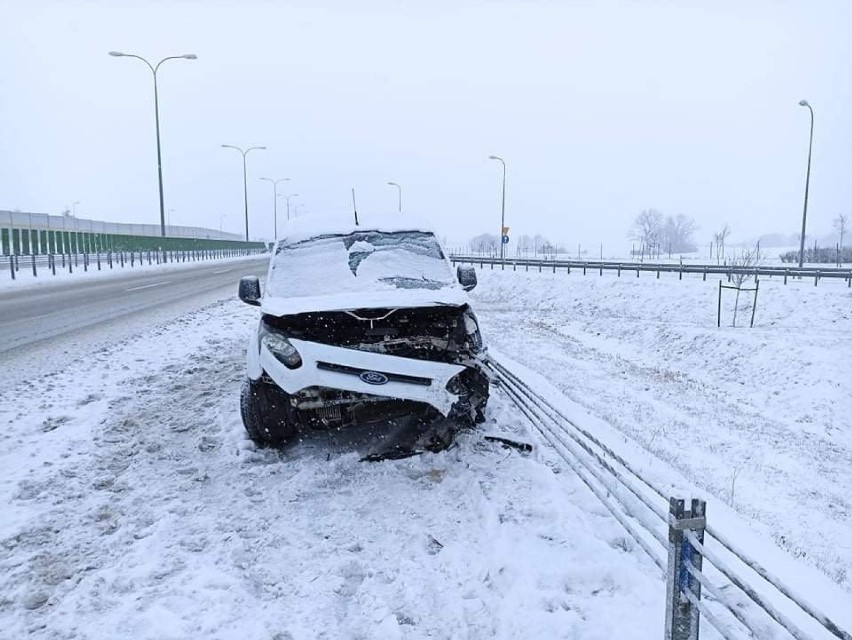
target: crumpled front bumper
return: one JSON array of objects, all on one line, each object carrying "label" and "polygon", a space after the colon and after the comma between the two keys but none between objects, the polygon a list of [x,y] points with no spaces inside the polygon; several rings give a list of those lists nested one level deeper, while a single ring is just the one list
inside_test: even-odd
[{"label": "crumpled front bumper", "polygon": [[[460,365],[412,359],[351,349],[290,338],[290,342],[300,354],[303,364],[295,369],[289,369],[255,339],[249,349],[248,373],[250,378],[257,379],[265,372],[285,392],[293,394],[310,387],[322,387],[426,403],[447,417],[458,397],[447,390],[447,382],[466,368]],[[384,378],[388,381],[378,384],[365,381],[381,382]]]}]

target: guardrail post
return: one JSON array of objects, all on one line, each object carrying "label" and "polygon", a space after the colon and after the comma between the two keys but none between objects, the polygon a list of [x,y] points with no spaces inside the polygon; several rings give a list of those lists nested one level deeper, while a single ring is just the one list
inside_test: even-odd
[{"label": "guardrail post", "polygon": [[17,278],[16,277],[14,266],[14,256],[10,255],[9,258],[9,268],[11,276],[11,278],[13,281]]},{"label": "guardrail post", "polygon": [[721,318],[721,306],[722,286],[722,282],[720,278],[719,283],[718,294],[717,317],[717,328],[720,328]]},{"label": "guardrail post", "polygon": [[815,281],[814,286],[817,286],[820,276],[820,272],[818,269],[815,273]]},{"label": "guardrail post", "polygon": [[55,254],[49,254],[49,260],[50,266],[52,273],[52,275],[56,276],[56,265]]},{"label": "guardrail post", "polygon": [[99,250],[96,254],[96,258],[97,266],[98,271],[101,271],[101,255]]},{"label": "guardrail post", "polygon": [[37,278],[37,271],[35,255],[31,253],[31,257],[33,276]]},{"label": "guardrail post", "polygon": [[85,252],[83,256],[84,272],[88,272],[88,264],[89,260],[87,252],[86,254]]},{"label": "guardrail post", "polygon": [[666,603],[665,640],[698,640],[700,614],[697,606],[693,600],[700,601],[701,595],[700,582],[688,571],[689,564],[697,571],[701,570],[702,558],[685,537],[684,532],[688,530],[695,532],[700,542],[704,542],[705,514],[706,502],[692,498],[690,511],[685,511],[683,499],[670,498]]},{"label": "guardrail post", "polygon": [[784,277],[783,284],[786,285],[787,283],[788,276],[789,272],[789,269],[785,269],[784,273]]}]

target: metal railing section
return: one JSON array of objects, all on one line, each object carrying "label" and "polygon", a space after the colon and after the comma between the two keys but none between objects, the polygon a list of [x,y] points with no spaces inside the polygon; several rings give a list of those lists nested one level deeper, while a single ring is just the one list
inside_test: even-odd
[{"label": "metal railing section", "polygon": [[734,275],[742,274],[757,279],[761,277],[781,277],[786,285],[789,279],[813,278],[815,285],[822,279],[836,279],[845,280],[848,286],[852,286],[852,267],[800,267],[773,266],[739,267],[731,265],[664,263],[643,263],[608,261],[590,261],[508,258],[504,259],[478,256],[450,255],[449,259],[454,265],[459,263],[479,265],[481,269],[488,265],[492,268],[499,266],[501,270],[522,268],[528,272],[531,268],[540,271],[549,270],[555,273],[560,269],[570,273],[572,269],[581,271],[586,276],[588,271],[597,271],[602,276],[604,271],[615,271],[620,278],[622,272],[633,273],[638,277],[640,273],[655,273],[658,278],[661,273],[676,273],[682,280],[683,274],[701,275],[704,280],[710,275],[724,276],[730,281]]},{"label": "metal railing section", "polygon": [[[667,577],[666,640],[698,640],[699,614],[725,638],[760,637],[767,624],[773,624],[798,640],[811,638],[764,593],[775,593],[775,599],[786,601],[817,623],[830,635],[841,640],[852,640],[851,635],[777,576],[764,567],[726,534],[707,523],[704,500],[692,500],[691,509],[686,510],[684,501],[669,497],[666,489],[646,477],[593,434],[573,422],[558,408],[494,358],[489,358],[487,368],[520,411],[541,436],[571,468]],[[737,590],[745,599],[734,597]],[[721,614],[731,615],[730,623]],[[709,599],[702,599],[702,588]]]}]

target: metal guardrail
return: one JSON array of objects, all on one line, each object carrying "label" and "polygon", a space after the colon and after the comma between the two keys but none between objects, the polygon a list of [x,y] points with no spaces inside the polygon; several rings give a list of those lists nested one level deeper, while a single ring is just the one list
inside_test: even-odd
[{"label": "metal guardrail", "polygon": [[570,467],[666,576],[665,640],[698,640],[701,616],[726,640],[734,640],[745,637],[765,638],[771,628],[773,637],[781,630],[797,640],[811,640],[816,637],[801,629],[804,624],[820,630],[820,637],[852,640],[852,636],[806,597],[762,565],[736,541],[707,521],[706,501],[693,499],[688,510],[684,500],[670,497],[669,488],[646,478],[632,465],[589,431],[576,424],[558,408],[499,361],[490,356],[486,365],[502,389],[556,454]]},{"label": "metal guardrail", "polygon": [[823,278],[846,280],[848,286],[852,286],[852,267],[801,267],[772,266],[740,267],[729,265],[699,264],[644,263],[609,261],[557,260],[518,258],[497,258],[467,255],[449,255],[452,263],[478,264],[482,269],[486,264],[491,267],[498,266],[503,270],[510,266],[514,272],[520,267],[528,271],[533,268],[540,272],[546,269],[556,272],[561,269],[568,270],[581,270],[584,276],[589,271],[598,271],[601,276],[604,271],[616,271],[620,277],[622,272],[633,273],[638,277],[641,272],[656,273],[658,278],[660,273],[677,273],[682,280],[683,274],[693,274],[702,275],[705,281],[708,274],[725,276],[729,281],[737,273],[757,278],[762,277],[782,277],[785,285],[789,278],[814,278],[815,285]]},{"label": "metal guardrail", "polygon": [[143,251],[134,251],[87,253],[0,256],[0,273],[8,270],[12,281],[21,276],[21,271],[29,273],[34,277],[41,275],[56,275],[58,271],[72,273],[76,271],[101,270],[127,267],[131,268],[143,265],[181,263],[265,254],[265,249],[205,249],[207,250]]}]

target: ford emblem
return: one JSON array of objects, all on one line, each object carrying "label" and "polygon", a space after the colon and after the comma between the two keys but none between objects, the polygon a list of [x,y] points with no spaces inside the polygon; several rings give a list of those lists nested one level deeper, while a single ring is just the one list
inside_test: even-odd
[{"label": "ford emblem", "polygon": [[372,371],[364,371],[358,377],[364,382],[371,385],[385,385],[388,381],[388,377],[380,372]]}]

